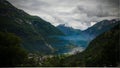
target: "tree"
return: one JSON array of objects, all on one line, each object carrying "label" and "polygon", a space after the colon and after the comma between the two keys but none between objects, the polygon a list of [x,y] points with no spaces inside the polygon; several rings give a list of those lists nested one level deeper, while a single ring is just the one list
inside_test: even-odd
[{"label": "tree", "polygon": [[21,48],[20,43],[21,45],[21,39],[13,34],[11,33],[0,32],[0,66],[4,67],[13,66],[11,67],[18,66],[22,66],[27,58],[27,54],[25,50]]}]

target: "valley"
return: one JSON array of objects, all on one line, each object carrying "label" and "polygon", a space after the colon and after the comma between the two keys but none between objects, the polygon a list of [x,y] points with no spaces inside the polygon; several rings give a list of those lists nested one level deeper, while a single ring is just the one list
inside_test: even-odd
[{"label": "valley", "polygon": [[28,13],[21,9],[17,8],[7,0],[0,0],[0,67],[28,67],[77,67],[100,67],[98,66],[103,67],[105,66],[110,67],[116,66],[115,67],[119,66],[120,62],[119,54],[120,52],[119,46],[120,46],[119,42],[120,26],[120,19],[117,18],[100,20],[93,25],[84,30],[78,29],[76,29],[71,26],[67,26],[61,22],[61,24],[57,25],[58,26],[53,25],[53,22],[49,22],[39,16],[36,16],[28,14]]}]

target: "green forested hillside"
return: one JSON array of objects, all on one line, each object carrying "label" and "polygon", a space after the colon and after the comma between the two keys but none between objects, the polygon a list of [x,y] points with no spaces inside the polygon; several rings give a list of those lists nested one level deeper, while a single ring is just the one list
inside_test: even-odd
[{"label": "green forested hillside", "polygon": [[120,63],[120,56],[119,52],[120,54],[120,48],[119,50],[120,46],[119,42],[120,28],[120,24],[119,24],[110,30],[100,35],[93,40],[91,42],[86,49],[86,50],[81,53],[77,53],[77,54],[72,56],[65,59],[63,65],[66,66],[70,66],[68,65],[73,66],[90,66],[88,67],[92,66],[92,67],[96,66],[94,67],[99,66],[103,66],[101,67],[106,66],[118,66]]},{"label": "green forested hillside", "polygon": [[113,20],[103,20],[99,22],[98,22],[91,27],[90,27],[82,32],[85,33],[89,34],[89,35],[94,37],[94,39],[97,35],[98,36],[104,32],[108,31],[109,30],[115,26],[117,23],[118,25],[119,20],[115,19],[111,19]]},{"label": "green forested hillside", "polygon": [[75,52],[77,53],[71,56],[67,56],[61,57],[60,56],[51,58],[52,59],[49,59],[46,61],[45,62],[43,65],[44,66],[59,66],[76,67],[76,66],[79,67],[85,67],[83,66],[90,67],[101,67],[108,66],[106,67],[113,66],[111,67],[118,66],[120,63],[120,48],[119,50],[120,46],[119,42],[120,28],[120,24],[116,25],[115,27],[108,31],[100,35],[93,40],[91,42],[86,49],[82,52],[81,53],[77,52]]},{"label": "green forested hillside", "polygon": [[[22,47],[23,47],[29,51],[30,52],[35,52],[50,53],[54,50],[54,46],[53,48],[52,45],[48,42],[51,42],[52,43],[54,39],[49,38],[48,37],[48,36],[59,35],[64,35],[61,31],[52,25],[48,22],[47,22],[36,16],[32,16],[28,14],[23,11],[18,9],[13,6],[8,2],[5,0],[0,0],[0,31],[4,32],[8,32],[13,33],[18,36],[21,37],[22,41],[23,39]],[[55,39],[56,40],[60,42],[60,40]]]},{"label": "green forested hillside", "polygon": [[[61,67],[62,66],[66,66],[70,67],[71,66],[75,67],[77,66],[82,67],[87,66],[94,67],[101,66],[99,67],[108,66],[116,66],[120,65],[120,46],[119,42],[120,28],[120,21],[116,21],[118,22],[114,24],[117,26],[113,27],[114,22],[111,22],[112,26],[111,27],[105,30],[110,30],[106,32],[98,36],[93,40],[90,43],[86,49],[82,52],[81,53],[77,52],[73,55],[50,55],[48,54],[53,54],[54,51],[60,49],[61,49],[61,51],[67,48],[72,48],[72,42],[70,47],[65,47],[64,44],[69,41],[66,41],[62,40],[55,37],[53,36],[57,36],[64,35],[61,31],[49,23],[40,18],[36,16],[32,16],[21,10],[16,8],[9,3],[8,1],[4,0],[0,0],[0,67],[6,67],[13,66],[11,67],[18,66],[57,66]],[[90,29],[90,32],[97,33],[99,32],[99,29],[104,31],[102,27],[100,27],[101,23],[99,23],[100,25],[94,26],[94,28]],[[109,24],[105,22],[107,21],[103,21],[103,28],[109,26]],[[97,29],[95,28],[98,27],[100,28]],[[48,55],[43,55],[43,54],[47,54]],[[105,26],[104,23],[107,24]]]},{"label": "green forested hillside", "polygon": [[21,48],[20,44],[21,46],[21,39],[15,35],[11,33],[0,32],[0,67],[6,67],[13,66],[11,67],[16,66],[22,66],[22,63],[23,65],[25,61],[27,58],[27,52],[22,48]]}]

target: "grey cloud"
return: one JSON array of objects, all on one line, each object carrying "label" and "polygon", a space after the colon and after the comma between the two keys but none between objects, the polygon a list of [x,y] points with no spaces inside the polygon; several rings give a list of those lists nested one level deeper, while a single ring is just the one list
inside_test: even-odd
[{"label": "grey cloud", "polygon": [[85,13],[90,17],[95,16],[102,17],[113,16],[117,16],[118,14],[118,8],[116,8],[120,5],[117,5],[117,7],[115,6],[110,7],[107,5],[105,5],[101,3],[101,5],[94,5],[97,7],[93,8],[81,6],[78,6],[76,10],[75,11],[79,13]]},{"label": "grey cloud", "polygon": [[[85,3],[90,3],[87,5],[83,5],[79,4],[76,8],[73,13],[79,14],[80,15],[78,20],[81,20],[86,23],[87,23],[88,27],[89,26],[91,21],[95,21],[96,22],[101,20],[106,19],[118,18],[119,16],[118,17],[119,13],[119,10],[118,5],[119,7],[118,2],[119,4],[118,0],[113,1],[115,0],[92,0],[90,1]],[[81,19],[81,17],[85,17],[83,18]],[[94,3],[91,2],[95,1],[94,2]],[[95,5],[90,5],[93,4]]]},{"label": "grey cloud", "polygon": [[[18,8],[22,9],[32,15],[36,15],[39,16],[47,21],[51,22],[53,25],[64,24],[64,23],[75,28],[83,29],[87,29],[86,28],[91,26],[91,22],[97,22],[101,20],[107,19],[118,18],[118,15],[120,12],[117,12],[120,10],[119,7],[119,0],[7,0],[10,2],[15,6]],[[77,24],[79,25],[76,25]]]}]

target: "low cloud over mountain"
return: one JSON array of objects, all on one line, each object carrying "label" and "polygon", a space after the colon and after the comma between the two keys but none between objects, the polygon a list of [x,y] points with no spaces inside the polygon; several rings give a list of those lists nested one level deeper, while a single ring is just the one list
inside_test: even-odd
[{"label": "low cloud over mountain", "polygon": [[118,18],[118,14],[120,14],[119,11],[119,0],[7,0],[10,2],[15,6],[18,8],[22,9],[27,12],[31,14],[31,15],[35,15],[39,16],[44,19],[50,22],[54,25],[65,24],[69,26],[73,26],[71,27],[78,29],[82,29],[82,30],[87,28],[91,26],[92,22],[96,22],[100,21],[104,19],[109,19]]}]

